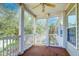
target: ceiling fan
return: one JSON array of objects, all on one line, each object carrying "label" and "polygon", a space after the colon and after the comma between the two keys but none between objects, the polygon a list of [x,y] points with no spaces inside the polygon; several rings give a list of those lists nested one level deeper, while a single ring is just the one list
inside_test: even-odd
[{"label": "ceiling fan", "polygon": [[41,4],[42,8],[42,12],[45,12],[45,7],[47,6],[53,8],[56,6],[54,4],[46,3],[41,3],[32,8],[33,9],[34,9],[40,6]]}]

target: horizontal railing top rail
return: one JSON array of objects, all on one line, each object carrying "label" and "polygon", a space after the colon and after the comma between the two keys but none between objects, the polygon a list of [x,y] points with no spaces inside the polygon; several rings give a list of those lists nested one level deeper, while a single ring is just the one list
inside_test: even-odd
[{"label": "horizontal railing top rail", "polygon": [[0,39],[1,40],[12,39],[16,38],[20,38],[22,36],[6,36],[1,38]]}]

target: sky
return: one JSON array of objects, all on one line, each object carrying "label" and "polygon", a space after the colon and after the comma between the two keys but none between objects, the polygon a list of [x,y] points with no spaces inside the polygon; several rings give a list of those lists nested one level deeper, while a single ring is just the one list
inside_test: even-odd
[{"label": "sky", "polygon": [[[9,11],[10,10],[11,11],[15,11],[13,12],[17,13],[19,9],[19,5],[15,3],[2,3],[1,5],[0,3],[0,8],[6,9]],[[0,17],[4,16],[4,14],[2,13],[0,13]],[[0,10],[1,11],[3,9]]]},{"label": "sky", "polygon": [[72,27],[76,26],[76,15],[72,15],[68,16],[68,27]]},{"label": "sky", "polygon": [[16,13],[18,9],[19,9],[17,4],[15,3],[5,3],[1,6],[3,6],[3,8],[5,8],[9,10],[16,11]]},{"label": "sky", "polygon": [[46,19],[39,19],[35,22],[38,24],[45,25],[46,23]]},{"label": "sky", "polygon": [[49,26],[53,24],[54,26],[57,22],[57,17],[52,17],[48,19],[48,24]]},{"label": "sky", "polygon": [[72,24],[75,24],[76,22],[76,15],[71,15],[69,16],[68,17],[68,22]]}]

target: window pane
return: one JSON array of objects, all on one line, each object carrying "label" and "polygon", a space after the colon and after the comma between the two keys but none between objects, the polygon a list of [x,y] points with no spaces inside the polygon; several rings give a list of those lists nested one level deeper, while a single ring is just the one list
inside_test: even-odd
[{"label": "window pane", "polygon": [[75,27],[76,25],[76,17],[75,10],[74,8],[68,16],[68,27],[70,28],[71,27]]},{"label": "window pane", "polygon": [[70,14],[68,16],[68,30],[67,30],[68,32],[67,37],[68,35],[68,41],[75,46],[76,46],[76,19],[75,8],[70,12]]}]

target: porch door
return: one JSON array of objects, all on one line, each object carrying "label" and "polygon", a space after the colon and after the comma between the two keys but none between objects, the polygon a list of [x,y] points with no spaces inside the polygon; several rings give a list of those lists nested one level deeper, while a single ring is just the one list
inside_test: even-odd
[{"label": "porch door", "polygon": [[52,17],[48,19],[48,25],[49,33],[48,31],[49,41],[49,46],[57,46],[58,45],[57,38],[56,28],[57,26],[57,17]]},{"label": "porch door", "polygon": [[39,19],[35,21],[36,28],[35,39],[35,45],[40,45],[38,46],[43,45],[48,45],[48,41],[47,28],[46,24],[47,25],[46,23],[48,21],[45,19]]}]

